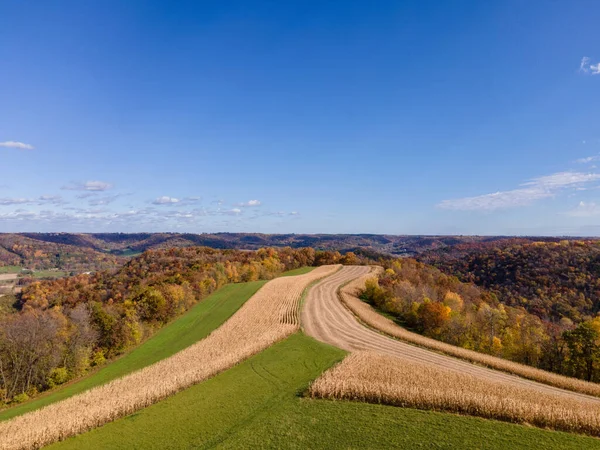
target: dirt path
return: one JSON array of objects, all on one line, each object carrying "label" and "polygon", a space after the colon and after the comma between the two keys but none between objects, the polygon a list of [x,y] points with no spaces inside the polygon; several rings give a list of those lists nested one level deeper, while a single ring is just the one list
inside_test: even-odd
[{"label": "dirt path", "polygon": [[560,389],[480,366],[415,346],[393,339],[360,324],[353,315],[339,300],[337,291],[340,286],[369,272],[370,268],[363,266],[346,266],[338,272],[315,285],[309,292],[305,300],[301,316],[301,321],[304,331],[309,335],[321,341],[349,351],[367,350],[420,362],[434,365],[498,382],[537,389],[544,392],[578,398],[585,398],[600,402],[599,398]]}]

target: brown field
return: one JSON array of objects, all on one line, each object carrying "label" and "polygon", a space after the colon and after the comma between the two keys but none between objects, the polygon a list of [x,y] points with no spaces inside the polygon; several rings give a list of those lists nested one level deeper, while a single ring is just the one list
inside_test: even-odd
[{"label": "brown field", "polygon": [[0,424],[0,449],[33,449],[81,433],[134,412],[231,367],[290,335],[299,329],[298,311],[300,299],[304,290],[313,282],[336,272],[340,266],[322,266],[304,275],[278,278],[267,283],[229,320],[205,339],[160,362],[107,384]]},{"label": "brown field", "polygon": [[14,273],[10,273],[6,274],[0,274],[0,281],[12,281],[17,279],[18,278],[18,274]]},{"label": "brown field", "polygon": [[[347,305],[349,301],[357,315],[373,328],[380,323],[392,323],[396,329],[424,340],[419,342],[431,343],[431,349],[435,343],[450,347],[459,352],[464,350],[408,332],[377,313],[353,295],[361,284],[372,275],[367,267],[345,267],[333,276],[322,281],[308,292],[302,313],[302,325],[307,334],[321,341],[349,351],[373,351],[382,355],[395,356],[418,363],[427,363],[465,375],[471,375],[484,380],[501,383],[508,389],[521,387],[534,389],[541,393],[560,394],[600,403],[600,398],[576,392],[567,391],[554,386],[523,378],[434,351],[407,343],[365,326],[357,320],[354,314],[341,303],[341,297]],[[574,385],[590,385],[596,388],[600,386],[561,376]],[[338,288],[347,279],[356,279],[341,289]],[[539,370],[552,379],[559,376]],[[491,357],[473,352],[483,360]],[[519,365],[503,360],[498,360],[509,365]],[[364,315],[364,310],[372,312],[371,316]]]},{"label": "brown field", "polygon": [[464,360],[545,384],[579,393],[600,397],[600,384],[593,383],[556,374],[489,355],[458,347],[408,331],[377,312],[373,308],[356,297],[357,290],[363,287],[368,275],[351,283],[340,290],[340,297],[345,306],[361,321],[370,327],[382,332],[397,339]]},{"label": "brown field", "polygon": [[9,273],[7,274],[0,274],[0,298],[15,291],[15,283],[19,275],[15,273]]},{"label": "brown field", "polygon": [[356,352],[348,356],[343,362],[326,372],[310,386],[309,395],[314,398],[354,400],[399,406],[459,413],[565,431],[600,436],[600,403],[584,398],[577,398],[565,392],[544,393],[532,387],[512,385],[466,374],[427,363],[422,363],[400,357],[382,355],[374,352]]}]

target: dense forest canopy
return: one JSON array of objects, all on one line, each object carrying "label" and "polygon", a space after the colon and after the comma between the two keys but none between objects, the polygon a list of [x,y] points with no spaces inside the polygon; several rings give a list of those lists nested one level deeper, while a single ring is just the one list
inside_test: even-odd
[{"label": "dense forest canopy", "polygon": [[377,282],[370,282],[362,295],[365,300],[396,317],[400,323],[442,341],[559,373],[592,381],[600,381],[600,317],[598,313],[600,305],[600,243],[593,241],[529,242],[520,238],[482,244],[462,244],[442,250],[426,252],[418,258],[436,267],[409,258],[397,260],[388,264],[387,269]]},{"label": "dense forest canopy", "polygon": [[463,244],[440,250],[426,252],[419,256],[420,261],[433,265],[448,274],[453,275],[465,282],[472,282],[497,294],[504,304],[512,306],[520,306],[543,319],[557,322],[566,317],[576,322],[591,318],[597,314],[600,309],[600,242],[596,240],[586,241],[537,242],[533,243],[516,240],[507,240],[493,243],[477,244]]},{"label": "dense forest canopy", "polygon": [[0,267],[7,266],[17,266],[34,270],[59,269],[74,272],[82,272],[109,269],[124,263],[126,259],[110,254],[101,252],[87,246],[74,245],[31,238],[21,234],[0,234]]},{"label": "dense forest canopy", "polygon": [[378,280],[369,281],[361,295],[364,300],[396,318],[403,325],[429,336],[457,346],[478,351],[547,370],[592,381],[600,381],[600,318],[594,318],[575,324],[566,317],[556,323],[545,321],[519,306],[513,307],[503,304],[496,295],[469,283],[462,283],[455,277],[447,275],[435,268],[410,259],[392,261]]}]

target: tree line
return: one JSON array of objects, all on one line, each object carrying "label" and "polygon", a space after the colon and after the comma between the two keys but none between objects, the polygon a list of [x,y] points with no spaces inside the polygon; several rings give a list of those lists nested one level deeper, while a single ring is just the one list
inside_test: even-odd
[{"label": "tree line", "polygon": [[576,322],[565,316],[556,321],[551,321],[530,312],[523,306],[511,306],[504,303],[499,295],[470,283],[461,282],[457,277],[445,274],[436,268],[409,258],[387,262],[385,271],[379,278],[368,281],[365,288],[361,293],[361,298],[394,317],[402,325],[433,338],[461,347],[489,354],[550,371],[591,381],[600,381],[600,317],[592,317]]}]

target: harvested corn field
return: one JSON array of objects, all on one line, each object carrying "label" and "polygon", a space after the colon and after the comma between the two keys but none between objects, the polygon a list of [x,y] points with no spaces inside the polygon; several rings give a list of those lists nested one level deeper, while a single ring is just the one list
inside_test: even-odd
[{"label": "harvested corn field", "polygon": [[[368,278],[369,268],[362,266],[347,266],[333,276],[326,279],[319,283],[308,293],[302,314],[302,324],[307,334],[321,341],[351,352],[369,350],[383,355],[396,356],[412,361],[429,363],[446,369],[492,381],[504,383],[506,387],[529,387],[543,393],[558,393],[576,398],[583,398],[600,404],[600,398],[576,392],[572,392],[471,363],[463,360],[403,342],[368,328],[358,321],[354,314],[341,303],[339,296],[346,299],[353,297],[357,303],[370,308],[353,295],[357,287]],[[343,287],[338,297],[338,290],[345,280],[356,280]],[[574,379],[574,383],[586,383]],[[371,310],[375,314],[380,315]]]},{"label": "harvested corn field", "polygon": [[206,338],[169,358],[122,378],[65,400],[0,424],[0,449],[26,449],[37,448],[96,427],[134,412],[212,376],[244,360],[297,331],[299,327],[298,314],[299,302],[303,291],[313,282],[336,272],[340,266],[322,266],[307,274],[293,277],[278,278],[267,283],[233,316],[223,325]]},{"label": "harvested corn field", "polygon": [[564,376],[500,358],[455,346],[408,331],[377,312],[369,305],[357,298],[357,294],[364,284],[369,275],[365,275],[344,287],[340,292],[340,297],[345,306],[362,322],[371,327],[397,339],[474,363],[549,385],[579,393],[600,397],[600,385],[582,380]]},{"label": "harvested corn field", "polygon": [[600,436],[600,403],[590,400],[557,393],[540,392],[532,387],[512,385],[466,374],[427,363],[421,363],[399,357],[387,356],[371,352],[356,352],[348,356],[343,362],[326,372],[310,386],[309,394],[314,398],[354,400],[399,406],[452,412],[518,423],[526,423],[540,427]]}]

